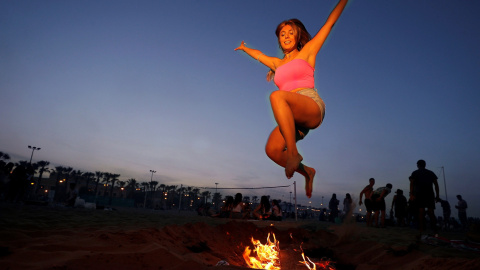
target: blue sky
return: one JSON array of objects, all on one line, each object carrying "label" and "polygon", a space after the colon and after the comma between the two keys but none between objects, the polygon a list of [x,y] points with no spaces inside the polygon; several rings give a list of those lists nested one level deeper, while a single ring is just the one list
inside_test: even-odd
[{"label": "blue sky", "polygon": [[[220,187],[260,187],[289,185],[296,181],[299,203],[319,206],[323,196],[325,204],[334,192],[342,200],[347,192],[356,197],[372,176],[377,180],[377,188],[391,182],[394,188],[408,189],[408,177],[415,168],[417,159],[425,159],[428,167],[439,176],[442,199],[445,195],[442,169],[444,165],[448,197],[453,208],[456,194],[462,194],[469,204],[468,214],[480,216],[479,180],[480,146],[480,110],[477,104],[480,100],[480,22],[478,1],[351,1],[318,55],[315,74],[316,87],[326,104],[326,116],[323,124],[298,144],[306,164],[318,169],[312,199],[308,200],[304,194],[302,177],[298,175],[287,181],[284,171],[265,156],[264,147],[267,137],[275,125],[267,95],[277,88],[264,80],[268,69],[235,49],[243,39],[249,46],[272,56],[281,56],[274,33],[277,24],[288,18],[299,18],[313,36],[322,26],[336,1],[56,1],[0,1],[0,101],[0,151],[9,153],[15,160],[28,160],[31,153],[27,146],[32,145],[43,148],[34,154],[34,161],[42,160],[84,171],[104,171],[121,174],[121,179],[150,180],[150,170],[157,170],[153,179],[165,184],[213,187],[216,181]],[[290,188],[242,191],[245,195],[268,195],[289,201]]]}]

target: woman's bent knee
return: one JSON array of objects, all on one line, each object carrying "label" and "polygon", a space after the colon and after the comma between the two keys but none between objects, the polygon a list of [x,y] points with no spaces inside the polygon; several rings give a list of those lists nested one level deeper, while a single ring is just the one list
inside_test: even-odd
[{"label": "woman's bent knee", "polygon": [[270,94],[270,98],[269,96],[271,102],[272,102],[284,99],[285,97],[285,93],[286,93],[285,91],[277,90],[275,91],[274,91]]},{"label": "woman's bent knee", "polygon": [[282,153],[283,151],[284,150],[278,147],[279,146],[274,146],[270,144],[267,144],[265,148],[265,152],[268,157],[273,160],[277,159]]}]

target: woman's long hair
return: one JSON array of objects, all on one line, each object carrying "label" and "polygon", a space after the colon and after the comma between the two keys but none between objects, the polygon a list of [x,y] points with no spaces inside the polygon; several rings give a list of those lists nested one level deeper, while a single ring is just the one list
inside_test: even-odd
[{"label": "woman's long hair", "polygon": [[266,214],[268,211],[269,213],[271,206],[270,204],[267,196],[262,196],[260,202],[261,206]]},{"label": "woman's long hair", "polygon": [[[296,39],[297,45],[297,49],[300,51],[305,45],[307,43],[311,40],[311,35],[310,35],[301,21],[295,18],[287,20],[286,20],[280,23],[277,27],[275,33],[277,37],[279,43],[279,47],[282,48],[279,39],[279,37],[281,29],[287,25],[290,25],[293,29]],[[270,70],[267,74],[267,81],[269,81],[273,80],[274,76],[275,75],[273,70]]]},{"label": "woman's long hair", "polygon": [[243,195],[241,193],[237,193],[235,196],[234,201],[233,203],[234,207],[238,205],[240,203],[242,203]]}]

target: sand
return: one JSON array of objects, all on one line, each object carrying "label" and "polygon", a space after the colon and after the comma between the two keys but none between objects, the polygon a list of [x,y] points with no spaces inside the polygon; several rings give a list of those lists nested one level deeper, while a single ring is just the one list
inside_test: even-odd
[{"label": "sand", "polygon": [[[282,269],[308,269],[301,263],[300,244],[308,256],[317,261],[324,257],[335,262],[336,269],[480,269],[480,254],[478,250],[451,245],[447,240],[463,240],[466,236],[461,233],[440,234],[445,241],[416,241],[417,230],[409,228],[367,228],[364,223],[334,224],[312,220],[272,222],[262,221],[242,221],[198,216],[195,212],[183,211],[158,211],[128,208],[118,209],[112,211],[45,206],[38,206],[0,203],[0,269],[223,269],[247,269],[242,254],[246,246],[251,245],[251,236],[264,242],[269,232],[273,232],[280,243]],[[215,266],[221,260],[227,261],[229,266]]]}]

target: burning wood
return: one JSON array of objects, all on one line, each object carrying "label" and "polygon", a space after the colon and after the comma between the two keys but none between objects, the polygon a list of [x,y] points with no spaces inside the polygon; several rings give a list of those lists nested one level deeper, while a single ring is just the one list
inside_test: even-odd
[{"label": "burning wood", "polygon": [[261,269],[276,270],[280,270],[279,251],[279,243],[276,239],[273,233],[273,243],[270,239],[270,232],[267,237],[267,244],[262,244],[259,240],[255,240],[252,236],[251,241],[254,246],[253,253],[254,257],[250,256],[252,254],[252,250],[247,246],[244,251],[243,256],[247,264],[251,268]]},{"label": "burning wood", "polygon": [[[273,270],[280,270],[280,254],[279,241],[276,240],[275,236],[272,232],[273,237],[273,241],[270,240],[270,232],[267,237],[267,244],[262,244],[259,240],[255,240],[252,236],[251,241],[254,247],[252,251],[247,245],[243,254],[244,259],[247,264],[249,268]],[[325,258],[323,258],[318,262],[314,262],[307,256],[303,253],[302,245],[300,245],[301,253],[303,261],[299,261],[301,265],[305,265],[307,269],[312,270],[334,270],[336,269],[332,261]],[[293,255],[291,252],[287,257]],[[298,255],[298,249],[295,253]],[[298,267],[298,260],[296,263]],[[293,239],[292,235],[289,236]],[[283,254],[284,257],[287,254]],[[292,267],[294,265],[289,265]]]}]

